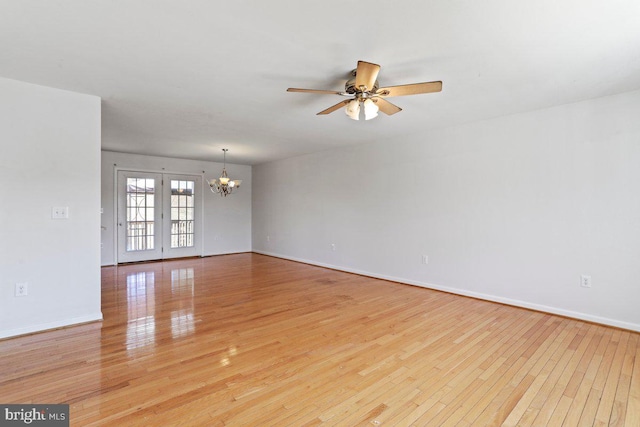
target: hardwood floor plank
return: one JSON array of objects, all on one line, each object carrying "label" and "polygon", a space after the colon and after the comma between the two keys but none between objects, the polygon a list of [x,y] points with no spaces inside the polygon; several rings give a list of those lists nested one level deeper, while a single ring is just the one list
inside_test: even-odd
[{"label": "hardwood floor plank", "polygon": [[625,426],[631,426],[640,425],[640,346],[636,346],[635,358],[633,366],[629,396],[627,403],[625,419]]},{"label": "hardwood floor plank", "polygon": [[579,425],[580,420],[588,418],[588,416],[583,418],[585,408],[596,376],[600,369],[606,369],[606,367],[601,367],[603,349],[608,343],[613,330],[609,329],[605,329],[598,344],[593,353],[586,355],[589,362],[573,400],[572,404],[565,420],[566,426]]},{"label": "hardwood floor plank", "polygon": [[601,397],[595,417],[596,424],[608,425],[611,418],[617,389],[621,382],[620,374],[622,369],[622,366],[626,352],[627,343],[630,335],[628,332],[623,332],[619,341],[615,347],[615,352],[611,363],[609,371],[606,376],[604,387],[602,389]]},{"label": "hardwood floor plank", "polygon": [[534,334],[527,333],[522,337],[527,339],[521,343],[519,352],[512,354],[510,358],[518,355],[517,364],[512,365],[518,368],[509,372],[509,381],[505,382],[493,399],[484,409],[482,413],[475,421],[479,424],[502,424],[513,410],[535,378],[529,371],[534,368],[541,355],[547,351],[548,347],[552,345],[560,331],[562,323],[558,320],[550,322],[550,318],[546,316],[537,322]]},{"label": "hardwood floor plank", "polygon": [[104,321],[0,341],[0,401],[6,403],[69,403],[72,426],[175,426],[320,425],[344,426],[367,425],[417,426],[560,425],[640,425],[640,334],[560,317],[254,254],[232,255],[106,267],[102,269],[102,306]]},{"label": "hardwood floor plank", "polygon": [[571,322],[572,329],[551,357],[545,366],[544,370],[549,373],[548,377],[532,401],[528,409],[529,421],[519,423],[523,426],[532,425],[544,425],[548,424],[557,404],[560,400],[565,386],[559,382],[564,371],[574,354],[574,339],[578,334],[579,328],[576,328],[575,322]]}]

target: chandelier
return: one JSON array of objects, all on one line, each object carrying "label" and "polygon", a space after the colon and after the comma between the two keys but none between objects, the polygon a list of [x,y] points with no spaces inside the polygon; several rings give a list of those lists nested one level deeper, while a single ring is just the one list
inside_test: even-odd
[{"label": "chandelier", "polygon": [[226,170],[226,153],[229,149],[222,149],[224,156],[224,164],[222,173],[219,179],[213,179],[208,181],[210,188],[213,193],[217,193],[221,195],[226,197],[227,195],[231,194],[234,189],[239,187],[243,180],[231,180],[228,176]]}]

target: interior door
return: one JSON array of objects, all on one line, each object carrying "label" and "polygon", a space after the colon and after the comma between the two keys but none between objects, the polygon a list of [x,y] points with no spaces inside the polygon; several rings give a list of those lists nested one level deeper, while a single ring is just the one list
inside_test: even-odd
[{"label": "interior door", "polygon": [[133,262],[158,259],[162,259],[163,228],[162,223],[162,174],[130,171],[118,171],[117,180],[118,192],[117,214],[118,236],[118,262]]}]

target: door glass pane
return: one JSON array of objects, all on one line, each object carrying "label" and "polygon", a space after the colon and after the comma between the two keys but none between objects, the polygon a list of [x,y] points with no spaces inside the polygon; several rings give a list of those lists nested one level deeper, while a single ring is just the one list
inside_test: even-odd
[{"label": "door glass pane", "polygon": [[126,251],[136,251],[153,250],[155,246],[154,223],[154,203],[155,183],[155,179],[127,178],[126,194],[126,214],[127,218]]},{"label": "door glass pane", "polygon": [[185,180],[171,180],[171,248],[194,247],[194,195],[195,181]]}]

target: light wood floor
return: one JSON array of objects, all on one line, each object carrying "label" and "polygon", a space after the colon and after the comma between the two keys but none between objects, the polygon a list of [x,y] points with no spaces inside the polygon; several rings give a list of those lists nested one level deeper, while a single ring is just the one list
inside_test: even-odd
[{"label": "light wood floor", "polygon": [[335,425],[440,426],[528,425],[541,426],[640,425],[640,334],[593,324],[253,254],[237,255],[102,268],[104,322],[0,341],[0,403],[70,403],[71,425],[148,426],[194,425],[277,426]]}]

